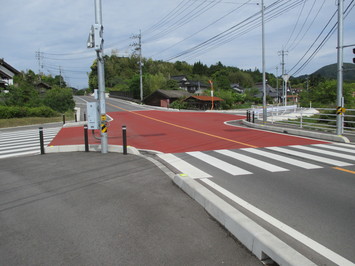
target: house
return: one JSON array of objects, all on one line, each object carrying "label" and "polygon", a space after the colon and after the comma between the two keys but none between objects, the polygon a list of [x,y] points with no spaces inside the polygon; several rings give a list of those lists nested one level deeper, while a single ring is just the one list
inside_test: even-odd
[{"label": "house", "polygon": [[[266,95],[272,98],[274,102],[276,102],[282,97],[281,93],[277,89],[272,87],[268,84],[266,84]],[[263,96],[263,83],[261,82],[257,83],[256,82],[255,86],[259,91],[259,93],[254,97],[262,98]]]},{"label": "house", "polygon": [[221,101],[225,101],[224,100],[218,97],[206,96],[202,96],[192,95],[184,100],[184,102],[187,102],[190,108],[206,110],[212,108],[212,104],[213,105],[213,109],[218,109],[220,106]]},{"label": "house", "polygon": [[46,91],[51,89],[52,87],[46,83],[41,81],[39,82],[37,82],[35,86],[36,86],[37,89],[40,94],[44,94]]},{"label": "house", "polygon": [[235,83],[230,85],[231,89],[232,89],[236,92],[241,94],[244,93],[245,89],[244,87],[243,89],[243,87],[238,84],[240,83]]},{"label": "house", "polygon": [[13,78],[15,75],[20,73],[19,71],[7,63],[5,62],[3,58],[1,58],[0,61],[0,86],[1,88],[5,88],[9,85],[13,85]]},{"label": "house", "polygon": [[198,94],[202,94],[205,90],[209,89],[209,85],[199,81],[188,80],[188,78],[184,75],[181,75],[177,76],[173,76],[169,79],[174,80],[178,83],[180,89],[184,90],[190,93]]},{"label": "house", "polygon": [[170,104],[179,99],[182,98],[191,96],[192,94],[184,90],[157,90],[151,94],[144,99],[143,102],[148,105],[165,107],[169,107]]}]

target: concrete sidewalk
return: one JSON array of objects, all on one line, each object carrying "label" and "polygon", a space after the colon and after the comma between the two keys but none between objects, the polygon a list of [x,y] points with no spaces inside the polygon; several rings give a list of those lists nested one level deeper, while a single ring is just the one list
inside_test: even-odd
[{"label": "concrete sidewalk", "polygon": [[231,265],[258,265],[262,263],[240,244],[204,211],[202,207],[173,184],[170,178],[154,164],[141,156],[113,153],[103,154],[95,152],[72,152],[13,158],[0,160],[0,265],[216,265],[220,264]]}]

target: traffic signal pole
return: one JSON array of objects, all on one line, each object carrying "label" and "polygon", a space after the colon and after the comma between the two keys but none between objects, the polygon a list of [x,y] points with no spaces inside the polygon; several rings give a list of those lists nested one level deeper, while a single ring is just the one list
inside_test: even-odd
[{"label": "traffic signal pole", "polygon": [[105,90],[105,80],[104,69],[103,46],[103,37],[102,14],[102,9],[101,0],[95,0],[95,28],[96,28],[94,37],[95,41],[95,49],[97,53],[98,77],[99,102],[100,118],[101,143],[101,153],[107,153],[108,151],[107,123],[106,114]]}]

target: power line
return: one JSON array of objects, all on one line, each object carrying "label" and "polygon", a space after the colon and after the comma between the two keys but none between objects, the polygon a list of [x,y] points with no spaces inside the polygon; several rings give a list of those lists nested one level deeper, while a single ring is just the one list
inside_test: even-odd
[{"label": "power line", "polygon": [[[159,54],[161,54],[166,51],[189,39],[195,36],[204,30],[214,25],[218,22],[224,19],[231,14],[242,8],[244,6],[248,4],[253,0],[248,0],[248,1],[237,7],[238,8],[233,9],[226,14],[225,14],[217,19],[218,20],[215,20],[211,23],[199,30],[193,33],[184,39],[166,48],[158,53]],[[158,54],[153,55],[154,56]]]},{"label": "power line", "polygon": [[[167,62],[177,58],[188,55],[192,56],[192,54],[202,54],[209,50],[213,49],[233,40],[238,37],[261,25],[260,18],[261,12],[259,11],[245,19],[241,22],[218,34],[201,43],[181,52],[178,54],[167,59]],[[266,21],[270,21],[292,9],[296,6],[303,2],[303,0],[293,2],[289,1],[286,3],[282,3],[282,1],[276,1],[270,5],[265,9]]]},{"label": "power line", "polygon": [[[306,2],[305,0],[303,2],[303,3],[302,7],[300,11],[296,22],[293,28],[293,30],[292,30],[288,40],[287,41],[284,47],[288,47],[287,46],[295,31],[295,29],[296,29],[302,13],[304,9]],[[315,1],[314,2],[315,4]]]},{"label": "power line", "polygon": [[[307,59],[297,70],[292,73],[292,76],[294,76],[304,69],[311,61],[330,38],[334,33],[336,29],[338,22],[336,22],[330,30],[310,56]],[[302,57],[290,71],[291,72],[303,59],[308,53],[320,36],[324,31],[334,17],[337,13],[337,11],[335,11],[331,18],[316,39],[312,44],[310,48],[307,51]],[[347,7],[344,12],[344,17],[345,19],[354,7],[354,2],[355,0],[352,0]]]},{"label": "power line", "polygon": [[[295,38],[293,42],[288,48],[289,51],[291,51],[295,49],[304,38],[312,26],[319,15],[321,10],[322,10],[326,0],[323,0],[323,2],[322,4],[315,15],[313,15],[313,19],[308,27],[303,34],[301,38],[296,42],[297,39],[301,33],[313,9],[314,4],[312,7],[309,11],[307,18],[304,22],[299,32]],[[314,2],[315,5],[316,1],[316,0]]]},{"label": "power line", "polygon": [[[204,1],[204,2],[198,5],[197,7],[193,8],[188,12],[183,14],[183,17],[178,19],[177,21],[171,23],[171,25],[154,35],[149,38],[145,38],[145,42],[151,42],[159,39],[162,37],[166,36],[166,34],[170,33],[181,27],[185,25],[191,21],[196,19],[203,14],[218,4],[214,2],[210,2],[206,4],[207,1]],[[194,3],[190,4],[192,5],[186,7],[184,10],[185,10],[192,6]],[[221,0],[219,0],[220,3]]]}]

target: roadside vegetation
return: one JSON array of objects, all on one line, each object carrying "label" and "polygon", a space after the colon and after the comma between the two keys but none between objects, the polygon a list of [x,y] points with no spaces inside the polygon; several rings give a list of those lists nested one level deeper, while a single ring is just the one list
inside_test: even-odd
[{"label": "roadside vegetation", "polygon": [[73,97],[73,93],[71,89],[66,87],[65,82],[58,76],[54,77],[50,76],[36,75],[33,71],[29,70],[14,77],[14,85],[8,86],[0,95],[0,127],[8,127],[40,123],[57,122],[62,120],[62,114],[72,115],[75,104]]},{"label": "roadside vegetation", "polygon": [[[185,75],[189,80],[199,81],[205,84],[209,84],[209,80],[213,81],[215,91],[214,95],[225,100],[220,107],[226,109],[232,109],[247,108],[253,105],[262,104],[262,99],[261,94],[255,85],[262,82],[262,74],[257,68],[245,70],[236,67],[226,66],[219,62],[208,66],[199,61],[191,65],[183,61],[172,62],[156,61],[151,59],[143,58],[143,78],[144,98],[159,89],[178,89],[178,85],[176,81],[170,79],[171,76]],[[312,107],[326,107],[333,108],[336,104],[336,79],[328,73],[332,73],[333,65],[322,68],[322,71],[308,76],[302,76],[297,78],[291,77],[290,82],[291,86],[290,91],[294,88],[302,88],[298,104],[304,107],[309,107],[311,103]],[[129,57],[122,57],[118,55],[117,51],[112,51],[112,55],[105,55],[105,81],[107,92],[114,91],[119,91],[124,92],[131,97],[135,99],[140,99],[139,82],[139,57],[133,54]],[[355,90],[354,78],[349,80],[344,77],[344,95],[346,108],[355,108],[353,94]],[[92,91],[97,87],[97,63],[95,60],[91,67],[91,71],[89,77],[89,90]],[[277,77],[271,73],[266,73],[267,84],[274,88],[282,87],[282,79]],[[182,109],[188,107],[181,100],[171,105],[173,107]],[[243,93],[239,93],[231,88],[231,84],[237,84],[244,89]],[[268,104],[275,104],[271,98],[267,96],[267,100]],[[205,93],[209,95],[209,90]],[[289,96],[293,93],[289,91]]]}]

